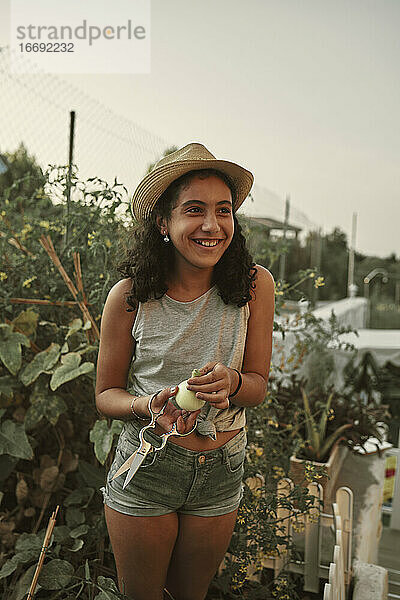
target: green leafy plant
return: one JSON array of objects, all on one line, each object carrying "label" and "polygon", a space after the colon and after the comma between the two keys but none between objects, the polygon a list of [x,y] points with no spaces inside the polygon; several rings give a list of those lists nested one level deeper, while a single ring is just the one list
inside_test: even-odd
[{"label": "green leafy plant", "polygon": [[[343,340],[342,335],[353,330],[349,327],[341,326],[333,311],[328,322],[318,319],[312,313],[306,312],[291,320],[290,329],[294,340],[288,355],[283,347],[281,363],[274,370],[271,383],[277,401],[271,408],[277,421],[287,431],[287,435],[293,446],[293,453],[299,458],[321,462],[325,461],[336,444],[343,443],[350,447],[364,444],[368,438],[378,435],[378,423],[385,419],[386,409],[370,402],[361,403],[356,387],[350,385],[346,373],[338,374],[333,353],[339,349],[348,352],[350,362],[354,360],[355,351],[352,345]],[[357,376],[352,373],[353,382],[357,381]]]},{"label": "green leafy plant", "polygon": [[272,399],[269,405],[270,420],[276,423],[277,430],[285,434],[287,446],[291,448],[293,454],[299,458],[321,462],[326,460],[332,447],[337,443],[344,445],[350,449],[363,447],[370,438],[382,439],[382,423],[389,421],[388,407],[379,400],[373,393],[363,394],[353,387],[358,377],[351,378],[352,385],[348,384],[340,392],[331,388],[325,392],[321,391],[312,393],[306,391],[306,380],[297,378],[296,374],[292,374],[290,381],[271,379],[271,393]]},{"label": "green leafy plant", "polygon": [[[286,497],[277,495],[277,483],[289,475],[289,460],[295,441],[288,440],[286,429],[280,427],[271,415],[271,407],[276,406],[276,398],[269,394],[262,405],[246,410],[248,443],[244,479],[244,496],[238,514],[237,524],[224,563],[224,567],[214,579],[207,597],[211,600],[233,600],[239,598],[254,600],[271,600],[284,597],[282,589],[290,590],[290,600],[297,600],[301,597],[302,581],[292,573],[281,574],[285,581],[280,585],[274,582],[273,571],[263,566],[263,558],[278,556],[278,552],[285,553],[287,561],[296,557],[297,551],[292,539],[286,532],[278,514],[279,509],[285,508],[294,515],[300,517],[306,515],[314,505],[314,500],[305,487],[295,486]],[[309,481],[318,481],[319,474],[315,472],[309,476]]]},{"label": "green leafy plant", "polygon": [[[107,292],[118,276],[112,269],[114,251],[118,252],[118,240],[124,233],[124,208],[123,189],[116,181],[113,187],[96,178],[81,183],[74,173],[72,178],[71,203],[68,219],[69,239],[65,240],[66,218],[65,204],[66,168],[51,168],[44,176],[36,166],[31,168],[34,175],[11,181],[0,177],[1,212],[0,217],[0,251],[2,258],[0,308],[0,594],[12,600],[22,600],[29,588],[44,536],[43,523],[58,503],[61,507],[54,532],[54,538],[41,572],[36,597],[45,599],[79,597],[83,600],[111,600],[123,598],[110,576],[114,575],[113,559],[106,535],[100,487],[104,484],[106,466],[110,464],[113,441],[121,430],[122,423],[98,418],[94,402],[95,365],[98,348],[98,336],[95,329]],[[75,296],[71,294],[71,284],[77,288]],[[69,287],[62,273],[62,269],[69,279]]]},{"label": "green leafy plant", "polygon": [[330,414],[332,400],[335,392],[331,392],[322,407],[321,413],[318,420],[317,416],[312,413],[308,396],[304,389],[301,389],[304,409],[305,425],[307,438],[304,442],[304,446],[301,453],[307,459],[323,462],[332,450],[333,446],[341,441],[344,431],[353,427],[352,423],[345,423],[338,426],[333,432],[328,435],[327,432],[328,418]]}]

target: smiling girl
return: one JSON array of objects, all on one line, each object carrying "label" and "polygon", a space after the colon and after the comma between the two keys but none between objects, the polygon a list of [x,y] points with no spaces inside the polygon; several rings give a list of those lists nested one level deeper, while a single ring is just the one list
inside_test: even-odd
[{"label": "smiling girl", "polygon": [[[235,213],[250,191],[253,181],[252,173],[235,163],[216,159],[203,145],[193,143],[163,158],[140,183],[132,198],[132,213],[136,221],[127,255],[120,267],[122,278],[110,291],[103,310],[97,371],[96,404],[102,415],[125,420],[125,424],[104,489],[105,515],[116,562],[120,590],[135,600],[203,600],[213,577],[229,545],[241,499],[246,440],[245,407],[259,405],[265,398],[271,354],[274,302],[274,281],[268,270],[253,263]],[[157,412],[166,407],[154,431],[154,446],[160,446],[158,436],[170,430],[175,421],[181,437],[170,437],[163,451],[149,454],[124,490],[122,477],[113,478],[121,466],[139,446],[139,433],[149,416],[148,402],[151,397],[151,408]],[[190,413],[179,409],[174,399],[179,382],[189,378],[187,387],[206,403],[201,410]],[[200,369],[200,375],[190,379],[193,368]],[[133,385],[127,390],[129,371]]]}]

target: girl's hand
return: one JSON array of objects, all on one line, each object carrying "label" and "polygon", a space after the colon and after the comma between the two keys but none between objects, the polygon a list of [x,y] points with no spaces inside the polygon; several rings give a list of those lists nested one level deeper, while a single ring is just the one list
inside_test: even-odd
[{"label": "girl's hand", "polygon": [[197,397],[208,402],[217,409],[225,409],[229,407],[229,395],[234,382],[234,371],[220,362],[210,362],[198,370],[203,374],[200,376],[193,377],[188,380],[187,389],[194,391]]},{"label": "girl's hand", "polygon": [[184,434],[189,432],[194,426],[197,417],[200,413],[200,410],[190,412],[176,408],[168,399],[175,396],[178,390],[177,386],[171,388],[169,387],[160,391],[152,401],[151,405],[153,412],[159,412],[167,401],[168,403],[163,414],[157,419],[156,423],[155,434],[161,434],[170,430],[175,422],[177,423],[177,429],[179,433]]}]

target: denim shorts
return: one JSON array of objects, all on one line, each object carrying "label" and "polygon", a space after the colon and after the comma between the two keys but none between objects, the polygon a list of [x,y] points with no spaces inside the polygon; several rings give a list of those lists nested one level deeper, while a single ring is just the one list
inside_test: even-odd
[{"label": "denim shorts", "polygon": [[[120,436],[116,449],[115,457],[107,476],[106,486],[102,489],[105,505],[121,513],[134,516],[158,516],[174,512],[206,517],[222,515],[237,510],[243,495],[242,479],[244,470],[245,451],[247,438],[244,428],[224,445],[217,449],[204,451],[195,451],[183,448],[169,441],[161,451],[149,453],[124,491],[123,488],[126,472],[112,480],[117,470],[139,446],[138,435],[140,424],[131,421],[124,429]],[[153,437],[160,439],[152,433],[145,437],[151,442]]]}]

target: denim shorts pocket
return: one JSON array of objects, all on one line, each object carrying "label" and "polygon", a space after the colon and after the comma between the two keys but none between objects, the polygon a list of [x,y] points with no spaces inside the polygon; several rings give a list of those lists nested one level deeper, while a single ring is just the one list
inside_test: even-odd
[{"label": "denim shorts pocket", "polygon": [[117,446],[117,450],[123,455],[127,457],[129,456],[139,448],[139,440],[137,439],[132,439],[132,438],[128,440],[125,436]]},{"label": "denim shorts pocket", "polygon": [[245,447],[237,449],[237,447],[230,449],[226,449],[226,468],[229,473],[235,473],[239,471],[243,468],[245,459]]},{"label": "denim shorts pocket", "polygon": [[[123,441],[119,450],[120,454],[125,462],[132,454],[138,450],[139,446],[139,440],[133,439],[129,439],[129,440],[125,438]],[[156,463],[159,458],[159,452],[150,451],[146,456],[142,463],[141,462],[141,467],[151,466]]]}]

